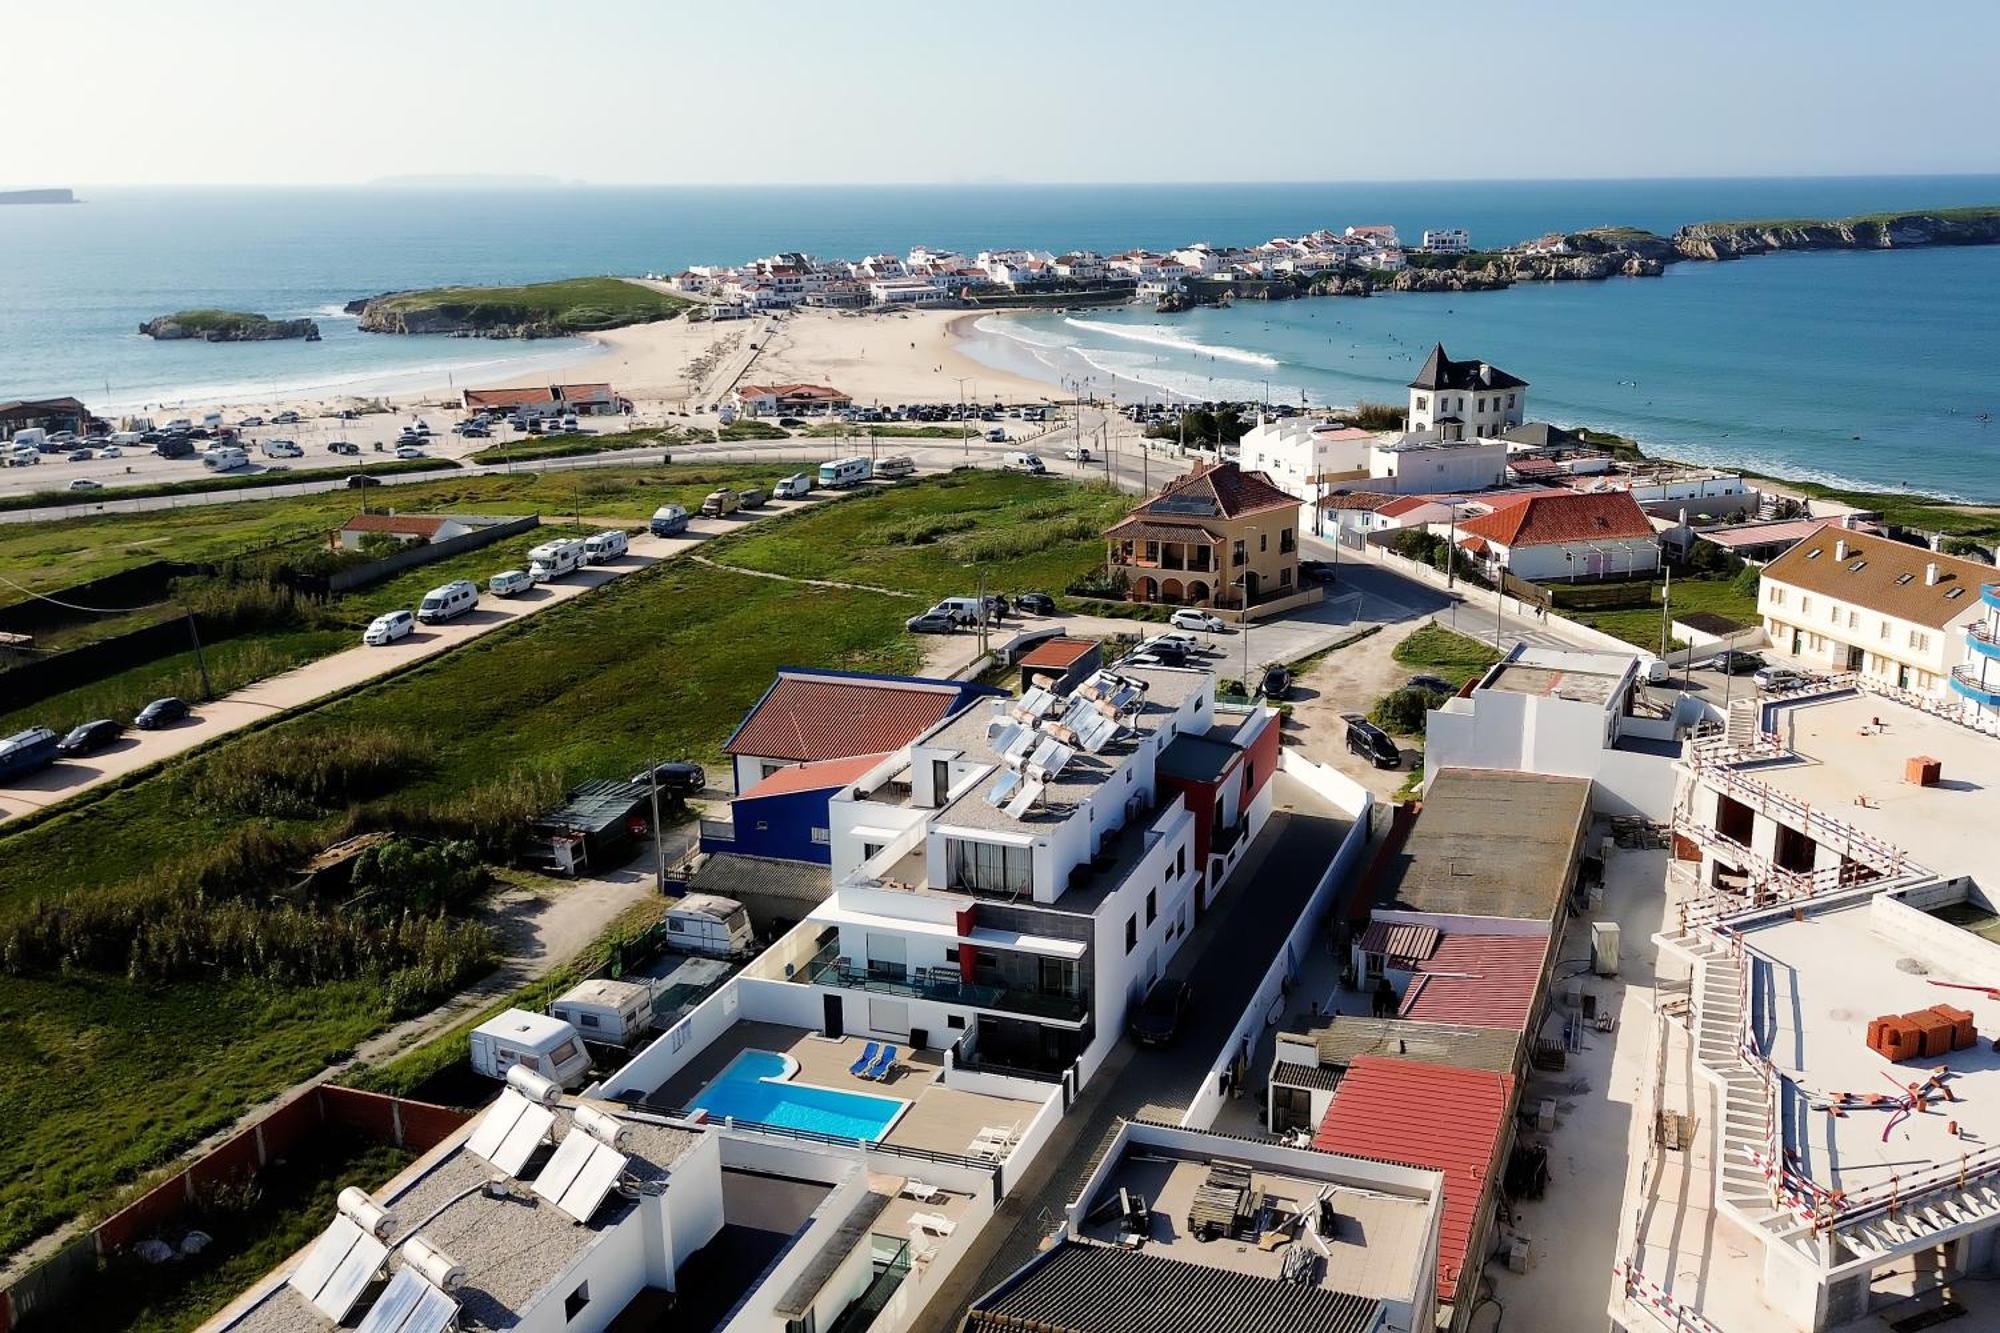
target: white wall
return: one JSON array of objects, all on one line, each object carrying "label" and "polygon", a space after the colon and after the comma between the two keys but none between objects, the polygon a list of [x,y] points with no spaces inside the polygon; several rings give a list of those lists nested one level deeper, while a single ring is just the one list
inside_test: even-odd
[{"label": "white wall", "polygon": [[1509,549],[1507,568],[1518,577],[1531,581],[1565,582],[1574,574],[1579,578],[1598,569],[1614,575],[1655,570],[1660,563],[1657,538],[1650,537],[1586,543],[1556,543]]},{"label": "white wall", "polygon": [[[1082,1058],[1079,1084],[1087,1082],[1113,1046],[1122,1039],[1129,1006],[1142,998],[1153,980],[1164,973],[1194,925],[1194,890],[1200,875],[1194,844],[1195,819],[1178,795],[1152,825],[1153,844],[1117,889],[1103,899],[1095,915],[1093,997],[1094,1039]],[[1137,943],[1128,951],[1125,944],[1126,920],[1136,919]],[[1145,900],[1149,890],[1155,894],[1156,916],[1151,923],[1146,921]]]}]

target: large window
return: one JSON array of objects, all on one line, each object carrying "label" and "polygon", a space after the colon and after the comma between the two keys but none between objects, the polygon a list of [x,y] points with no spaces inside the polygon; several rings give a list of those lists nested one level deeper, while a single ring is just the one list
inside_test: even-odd
[{"label": "large window", "polygon": [[1031,895],[1033,884],[1032,852],[1030,848],[949,838],[946,844],[947,872],[951,889],[955,890],[999,894]]}]

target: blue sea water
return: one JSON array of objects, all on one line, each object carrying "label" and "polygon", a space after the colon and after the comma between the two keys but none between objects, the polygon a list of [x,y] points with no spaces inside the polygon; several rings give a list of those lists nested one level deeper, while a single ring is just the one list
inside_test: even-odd
[{"label": "blue sea water", "polygon": [[[536,280],[587,273],[663,271],[796,249],[846,257],[913,246],[1092,248],[1256,241],[1326,225],[1390,221],[1411,237],[1427,226],[1467,226],[1477,244],[1505,243],[1557,229],[1621,223],[1659,229],[1713,217],[1804,216],[2000,202],[2000,176],[1967,177],[1132,186],[740,187],[554,187],[527,189],[87,189],[77,207],[0,207],[0,398],[74,392],[98,408],[408,387],[516,374],[586,350],[565,342],[526,344],[363,335],[337,309],[349,299],[403,286]],[[1537,414],[1616,427],[1684,453],[1811,475],[2000,499],[1995,428],[1977,417],[1996,408],[1991,370],[2000,351],[2000,248],[1984,250],[1785,256],[1726,265],[1678,265],[1666,279],[1539,287],[1459,297],[1402,296],[1239,308],[1174,317],[1165,334],[1234,352],[1234,357],[1133,340],[1157,317],[1134,310],[1091,315],[1127,337],[1044,317],[1008,322],[1014,333],[1079,349],[1035,348],[998,337],[984,354],[1045,376],[1082,372],[1187,390],[1235,397],[1251,383],[1332,402],[1393,395],[1415,350],[1441,338],[1458,354],[1485,356],[1532,380]],[[142,320],[195,305],[320,319],[323,343],[156,344],[135,331]]]}]

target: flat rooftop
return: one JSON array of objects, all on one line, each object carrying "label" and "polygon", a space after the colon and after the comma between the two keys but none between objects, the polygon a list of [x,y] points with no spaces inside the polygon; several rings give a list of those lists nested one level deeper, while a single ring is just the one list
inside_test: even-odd
[{"label": "flat rooftop", "polygon": [[[1943,876],[1978,875],[1992,866],[1995,794],[2000,792],[2000,743],[1953,722],[1874,694],[1859,694],[1776,707],[1775,729],[1798,759],[1756,765],[1749,774],[1805,804],[1903,850],[1924,867]],[[1941,764],[1941,783],[1925,789],[1904,781],[1905,762],[1916,755],[1936,758]]]},{"label": "flat rooftop", "polygon": [[1609,703],[1624,675],[1587,670],[1511,663],[1505,663],[1496,667],[1482,684],[1483,689],[1534,696],[1553,697],[1602,705]]},{"label": "flat rooftop", "polygon": [[[1968,975],[1952,965],[1953,960],[1886,937],[1872,928],[1872,912],[1866,904],[1748,929],[1744,938],[1757,963],[1753,992],[1753,1021],[1766,1056],[1785,1080],[1785,1140],[1799,1170],[1824,1187],[1857,1195],[1912,1176],[1929,1163],[1956,1163],[1963,1154],[2000,1142],[2000,1053],[1992,1050],[1992,1038],[2000,1029],[2000,1003],[1979,990],[1953,989],[1933,982],[1993,985],[1994,975]],[[1926,1009],[1941,1003],[1972,1012],[1984,1042],[1950,1054],[1892,1063],[1866,1046],[1867,1025],[1872,1018]],[[1896,1095],[1940,1067],[1949,1070],[1950,1101],[1925,1114],[1899,1116],[1889,1109],[1850,1109],[1840,1118],[1823,1110],[1825,1096],[1841,1092]]]},{"label": "flat rooftop", "polygon": [[1521,1034],[1508,1029],[1343,1014],[1312,1031],[1321,1065],[1346,1066],[1359,1056],[1372,1055],[1502,1073],[1512,1072]]},{"label": "flat rooftop", "polygon": [[1590,819],[1590,780],[1502,771],[1447,768],[1438,773],[1427,790],[1422,810],[1401,851],[1391,862],[1377,897],[1377,908],[1553,922],[1561,909]]}]

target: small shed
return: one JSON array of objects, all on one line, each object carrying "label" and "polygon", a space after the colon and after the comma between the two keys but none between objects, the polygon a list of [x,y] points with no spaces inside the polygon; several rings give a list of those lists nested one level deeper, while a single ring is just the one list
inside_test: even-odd
[{"label": "small shed", "polygon": [[636,853],[638,841],[650,833],[649,791],[645,786],[627,781],[603,779],[583,784],[571,791],[561,805],[533,819],[529,826],[530,840],[523,857],[533,867],[564,875],[577,875],[593,869],[606,869],[620,865]]},{"label": "small shed", "polygon": [[1038,684],[1048,684],[1058,693],[1065,693],[1102,667],[1102,645],[1097,639],[1056,636],[1044,640],[1021,655],[1015,662],[1021,671],[1021,689],[1024,693]]}]

